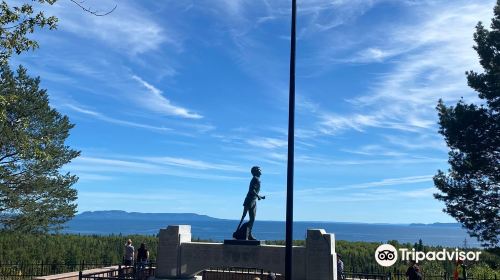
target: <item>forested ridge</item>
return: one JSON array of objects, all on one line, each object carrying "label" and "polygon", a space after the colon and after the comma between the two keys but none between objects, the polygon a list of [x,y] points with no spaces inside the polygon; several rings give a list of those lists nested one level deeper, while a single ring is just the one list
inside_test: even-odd
[{"label": "forested ridge", "polygon": [[[94,235],[46,234],[25,234],[2,232],[0,236],[0,266],[9,263],[37,264],[41,263],[50,264],[79,264],[83,263],[92,264],[117,264],[121,263],[124,245],[127,239],[131,239],[136,250],[143,241],[150,251],[151,260],[156,260],[158,240],[157,236],[131,235],[110,235],[106,236]],[[381,243],[371,242],[353,242],[340,240],[336,242],[336,252],[341,255],[347,272],[384,273],[400,271],[405,272],[408,265],[400,261],[390,268],[384,268],[375,263],[374,252]],[[468,264],[468,273],[477,277],[494,279],[495,275],[500,280],[500,255],[498,251],[482,251],[480,262]],[[421,266],[425,274],[436,275],[453,272],[454,266],[451,262],[437,261],[422,262]],[[389,242],[397,248],[407,247],[425,251],[438,251],[444,248],[427,246],[422,243],[418,244],[401,244],[395,241]],[[267,244],[284,244],[284,241],[268,241]],[[296,240],[295,245],[304,246],[306,241]],[[194,237],[193,241],[203,241]]]},{"label": "forested ridge", "polygon": [[[405,272],[408,264],[399,260],[391,267],[385,268],[377,264],[374,257],[374,254],[377,248],[382,243],[376,242],[348,241],[341,240],[337,240],[335,246],[336,253],[340,254],[345,266],[346,272],[379,273],[388,273]],[[480,261],[476,263],[468,263],[468,273],[472,275],[494,279],[495,276],[500,279],[500,253],[497,248],[486,251],[482,250]],[[455,267],[454,263],[447,261],[425,261],[419,264],[425,274],[435,276],[447,273],[448,275],[452,274]],[[422,251],[426,252],[443,250],[446,247],[436,246],[426,246],[422,241],[414,244],[407,243],[403,244],[393,240],[386,242],[397,248],[414,248],[418,251]],[[305,246],[305,240],[296,240],[294,245]],[[275,241],[267,243],[284,245],[284,241]],[[461,250],[468,251],[476,251],[480,249],[466,249],[462,248]],[[455,250],[455,248],[446,248],[449,250]]]},{"label": "forested ridge", "polygon": [[0,262],[5,263],[9,262],[18,263],[57,263],[72,264],[82,262],[100,264],[117,264],[121,262],[125,243],[127,239],[133,240],[133,244],[137,249],[143,241],[150,250],[151,259],[156,259],[156,249],[158,242],[158,238],[154,236],[134,235],[123,236],[119,235],[98,236],[98,235],[40,234],[0,233]]}]

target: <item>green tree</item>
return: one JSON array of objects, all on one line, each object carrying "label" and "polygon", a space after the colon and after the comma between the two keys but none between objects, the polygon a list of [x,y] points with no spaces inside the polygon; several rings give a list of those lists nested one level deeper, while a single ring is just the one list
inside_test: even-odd
[{"label": "green tree", "polygon": [[0,224],[9,229],[18,230],[27,232],[46,231],[58,228],[75,214],[77,193],[71,186],[77,181],[77,177],[68,173],[64,174],[58,173],[62,166],[78,156],[80,152],[70,149],[65,143],[70,130],[74,125],[70,123],[67,117],[63,116],[54,109],[50,107],[46,91],[39,88],[39,78],[32,78],[27,75],[26,69],[20,66],[16,74],[11,71],[7,64],[0,68],[0,134]]},{"label": "green tree", "polygon": [[[38,42],[27,37],[38,28],[48,27],[50,29],[55,29],[58,21],[57,17],[53,16],[46,16],[43,11],[36,12],[33,6],[33,2],[37,2],[40,4],[45,4],[52,5],[59,0],[45,0],[17,1],[15,6],[10,6],[3,0],[0,5],[0,65],[7,64],[13,52],[19,54],[25,51],[38,48]],[[82,5],[84,1],[74,0],[68,0],[70,1],[88,13],[97,16],[104,16],[114,11],[116,6],[110,10],[104,13],[89,8]]]},{"label": "green tree", "polygon": [[434,184],[441,192],[434,195],[438,200],[444,201],[446,207],[444,211],[452,216],[466,228],[471,236],[475,236],[484,245],[490,247],[498,247],[500,239],[500,198],[499,194],[500,184],[500,0],[497,0],[491,25],[491,30],[486,29],[480,21],[477,25],[474,39],[476,43],[474,47],[479,56],[481,65],[484,70],[483,74],[472,71],[466,72],[468,85],[477,92],[482,101],[480,105],[472,104],[466,104],[462,99],[454,106],[446,106],[441,99],[437,106],[439,117],[440,132],[444,137],[450,149],[448,161],[450,165],[448,173],[439,170],[434,177]]},{"label": "green tree", "polygon": [[[43,28],[47,26],[50,30],[56,28],[57,18],[53,16],[48,17],[41,11],[35,14],[32,4],[25,3],[19,6],[9,6],[6,2],[2,0],[0,7],[0,65],[6,64],[14,51],[18,54],[29,49],[34,49],[38,47],[38,43],[34,40],[27,38],[28,34],[33,33],[36,28]],[[38,0],[41,4],[46,3],[52,5],[58,0]]]}]

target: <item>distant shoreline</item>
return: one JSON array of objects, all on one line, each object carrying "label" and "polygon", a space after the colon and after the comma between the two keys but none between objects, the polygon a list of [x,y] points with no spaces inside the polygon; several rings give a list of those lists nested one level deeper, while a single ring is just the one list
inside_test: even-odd
[{"label": "distant shoreline", "polygon": [[[98,210],[96,211],[84,211],[76,215],[75,218],[96,218],[100,219],[104,218],[125,219],[141,218],[156,219],[162,218],[170,220],[176,220],[180,219],[185,220],[207,220],[230,221],[238,221],[240,220],[220,218],[194,213],[161,213],[139,212],[130,212],[122,210]],[[458,223],[445,223],[441,222],[425,223],[419,223],[415,222],[405,223],[368,222],[356,222],[334,221],[310,220],[294,220],[294,223],[325,223],[348,224],[376,225],[413,226],[462,226]],[[285,222],[285,220],[258,220],[264,222]]]},{"label": "distant shoreline", "polygon": [[[109,235],[109,234],[121,234],[126,235],[130,234],[153,235],[158,234],[159,229],[172,225],[184,224],[191,225],[193,238],[207,239],[218,241],[232,238],[232,234],[239,221],[235,220],[221,219],[190,213],[130,213],[123,211],[100,211],[98,212],[85,212],[76,216],[73,220],[67,223],[67,227],[62,233]],[[418,223],[408,224],[355,223],[338,222],[295,221],[293,235],[295,240],[304,240],[308,228],[323,229],[327,232],[334,233],[337,240],[372,242],[386,242],[390,240],[396,240],[401,243],[418,243],[420,238],[427,245],[453,247],[462,247],[465,241],[469,247],[481,247],[477,240],[470,238],[466,232],[459,224],[445,223],[423,224]],[[285,221],[265,221],[257,220],[254,229],[255,235],[262,240],[285,240]]]}]

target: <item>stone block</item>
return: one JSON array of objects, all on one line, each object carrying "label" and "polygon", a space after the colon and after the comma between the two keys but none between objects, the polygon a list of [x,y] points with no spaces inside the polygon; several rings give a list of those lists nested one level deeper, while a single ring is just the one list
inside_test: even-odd
[{"label": "stone block", "polygon": [[[170,226],[166,229],[160,230],[160,242],[158,250],[156,277],[160,279],[189,279],[205,269],[230,267],[257,268],[277,273],[284,274],[285,266],[285,246],[267,245],[257,241],[258,245],[248,245],[248,241],[243,245],[213,243],[191,242],[191,235],[190,226]],[[335,238],[333,234],[327,234],[323,229],[315,229],[307,231],[306,247],[293,246],[293,280],[336,280],[336,267]]]}]

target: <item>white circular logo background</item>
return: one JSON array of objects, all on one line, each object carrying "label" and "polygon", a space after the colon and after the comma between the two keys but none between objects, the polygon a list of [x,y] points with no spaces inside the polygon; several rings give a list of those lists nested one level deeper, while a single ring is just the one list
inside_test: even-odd
[{"label": "white circular logo background", "polygon": [[389,244],[382,244],[376,249],[375,254],[375,259],[379,265],[386,267],[388,267],[394,265],[397,260],[398,256],[397,255],[397,249],[393,246]]}]

